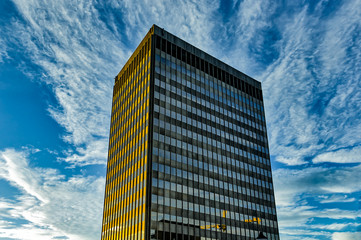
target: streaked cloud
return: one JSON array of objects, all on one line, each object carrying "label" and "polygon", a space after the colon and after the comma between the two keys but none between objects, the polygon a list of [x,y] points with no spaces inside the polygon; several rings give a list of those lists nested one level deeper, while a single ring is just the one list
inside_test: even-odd
[{"label": "streaked cloud", "polygon": [[[300,228],[308,231],[307,235],[316,236],[316,232],[321,229],[329,231],[339,231],[338,227],[355,229],[357,220],[360,213],[358,209],[356,199],[353,197],[341,196],[340,193],[356,194],[356,196],[361,194],[361,188],[358,181],[359,177],[360,166],[354,167],[328,168],[315,167],[295,170],[279,169],[274,172],[275,194],[280,230],[284,238],[289,239],[293,231]],[[333,203],[340,203],[338,202],[352,203],[353,208],[347,210]],[[298,230],[293,233],[296,239],[300,239]],[[319,224],[320,219],[326,219],[327,224]],[[342,225],[338,222],[342,220]]]},{"label": "streaked cloud", "polygon": [[351,198],[346,195],[332,195],[328,196],[326,195],[322,195],[318,197],[320,199],[320,203],[327,203],[342,202],[344,203],[349,202],[353,202],[357,201],[356,198],[351,197]]},{"label": "streaked cloud", "polygon": [[63,136],[64,140],[75,147],[76,152],[67,156],[65,160],[75,165],[82,165],[98,163],[104,164],[106,159],[106,148],[107,142],[112,90],[112,81],[127,56],[125,48],[119,36],[113,34],[99,18],[99,13],[90,1],[68,2],[27,1],[16,0],[14,2],[25,22],[14,22],[12,38],[17,38],[23,45],[24,50],[31,53],[29,57],[33,63],[41,67],[42,71],[42,80],[53,89],[57,104],[49,106],[49,114],[66,130]]},{"label": "streaked cloud", "polygon": [[[146,0],[142,1],[136,1],[127,0],[120,3],[116,1],[112,1],[116,11],[121,11],[123,20],[125,22],[126,34],[129,39],[137,38],[135,45],[142,39],[153,23],[165,28],[168,31],[180,37],[205,50],[209,50],[214,40],[212,38],[212,31],[216,24],[213,20],[214,11],[216,11],[220,5],[220,1],[214,0],[207,0],[195,2],[189,1],[150,1]],[[169,13],[170,10],[176,10],[170,14]]]},{"label": "streaked cloud", "polygon": [[358,173],[361,169],[361,165],[355,167],[333,168],[321,168],[321,167],[296,170],[283,169],[283,168],[277,170],[273,173],[276,195],[277,204],[279,207],[284,206],[293,206],[299,198],[301,194],[312,194],[315,196],[321,196],[325,198],[324,194],[345,193],[361,192],[361,187],[358,180],[360,175]]},{"label": "streaked cloud", "polygon": [[[360,195],[358,184],[360,165],[353,167],[346,165],[340,165],[336,168],[328,165],[312,165],[330,162],[342,164],[359,162],[357,155],[360,142],[360,109],[360,74],[357,70],[361,59],[359,50],[360,40],[354,36],[359,33],[360,19],[360,2],[346,1],[331,10],[326,2],[320,2],[313,7],[309,4],[295,7],[293,14],[285,13],[281,14],[282,21],[277,22],[281,37],[277,44],[280,56],[261,73],[259,79],[264,79],[263,84],[269,133],[270,149],[276,160],[286,165],[274,172],[274,181],[282,236],[287,239],[302,239],[306,236],[317,239],[318,232],[310,227],[325,220],[325,226],[341,226],[334,217],[339,215],[349,219],[344,222],[346,229],[355,229],[352,224],[357,220],[357,203],[348,201]],[[324,228],[323,239],[329,239],[337,229]],[[351,202],[354,209],[348,210],[340,202]],[[335,194],[348,194],[346,199],[336,199]],[[302,233],[301,229],[307,229],[308,233]],[[318,196],[327,197],[321,201]]]},{"label": "streaked cloud", "polygon": [[286,158],[282,156],[278,156],[277,159],[277,161],[285,164],[291,166],[303,165],[307,163],[307,162],[299,158]]},{"label": "streaked cloud", "polygon": [[308,4],[304,6],[292,16],[287,15],[283,16],[284,20],[279,24],[279,28],[283,27],[282,38],[279,42],[280,47],[280,57],[264,71],[259,79],[264,79],[266,112],[270,130],[271,153],[283,157],[277,159],[298,159],[303,160],[325,150],[331,150],[357,144],[357,137],[361,124],[358,117],[360,100],[359,91],[361,86],[357,83],[360,78],[360,73],[355,71],[360,60],[360,53],[357,49],[359,39],[354,38],[355,28],[360,22],[357,3],[348,0],[327,18],[322,15],[327,10],[321,1],[312,13]]},{"label": "streaked cloud", "polygon": [[4,62],[4,58],[8,58],[6,43],[5,45],[4,40],[0,39],[0,63],[3,63]]},{"label": "streaked cloud", "polygon": [[93,239],[100,234],[104,188],[104,179],[102,178],[79,176],[66,177],[54,169],[48,168],[37,168],[29,165],[29,160],[32,154],[27,150],[17,151],[13,149],[6,149],[0,153],[0,167],[1,171],[0,178],[5,180],[21,191],[22,194],[17,196],[13,199],[1,198],[0,211],[0,215],[3,220],[0,223],[0,238],[25,239],[50,239],[54,238],[67,239]]},{"label": "streaked cloud", "polygon": [[337,232],[332,235],[332,240],[359,240],[361,237],[361,232]]},{"label": "streaked cloud", "polygon": [[325,225],[313,225],[309,227],[317,229],[323,229],[335,231],[339,231],[346,228],[351,226],[353,227],[357,227],[361,225],[361,224],[353,223],[348,223],[344,224],[340,223],[333,223],[335,224]]},{"label": "streaked cloud", "polygon": [[361,161],[361,146],[359,146],[349,149],[341,149],[333,151],[327,152],[321,154],[316,156],[313,160],[313,163],[331,162],[338,163],[360,163]]}]

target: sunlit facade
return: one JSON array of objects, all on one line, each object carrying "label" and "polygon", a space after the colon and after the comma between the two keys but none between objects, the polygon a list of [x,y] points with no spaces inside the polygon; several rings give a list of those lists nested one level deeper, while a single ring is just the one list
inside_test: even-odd
[{"label": "sunlit facade", "polygon": [[102,233],[102,239],[153,239],[164,240],[169,239],[180,240],[243,239],[247,240],[256,239],[260,231],[264,232],[268,239],[279,240],[274,198],[261,87],[260,83],[158,27],[154,25],[127,63],[115,79],[110,136]]}]

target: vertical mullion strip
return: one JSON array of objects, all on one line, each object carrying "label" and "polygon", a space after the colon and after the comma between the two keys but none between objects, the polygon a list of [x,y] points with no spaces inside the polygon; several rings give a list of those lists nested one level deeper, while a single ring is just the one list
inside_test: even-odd
[{"label": "vertical mullion strip", "polygon": [[[107,228],[108,224],[105,224],[105,221],[107,221],[109,213],[109,211],[104,211],[103,213],[102,230],[102,234],[101,238],[104,239],[107,237]],[[104,202],[103,207],[105,210],[108,206],[107,197],[108,193],[109,192],[105,191],[104,196]],[[109,172],[110,158],[111,154],[108,154],[107,166],[106,170],[107,168],[106,176],[108,176]],[[109,135],[111,135],[112,131],[112,118],[111,118]],[[105,189],[109,191],[108,187],[108,180],[106,179],[105,185]],[[112,110],[114,107],[114,101],[112,101]],[[111,136],[109,139],[108,146],[110,146],[110,144]],[[113,92],[117,89],[116,88],[114,85]],[[116,86],[116,78],[115,80],[115,84]]]},{"label": "vertical mullion strip", "polygon": [[[154,88],[154,58],[155,56],[154,51],[155,47],[154,44],[154,40],[155,36],[153,32],[149,40],[150,44],[150,62],[149,77],[146,78],[147,83],[146,92],[150,91],[146,96],[147,100],[145,104],[148,106],[147,112],[148,112],[148,127],[149,128],[145,127],[145,129],[148,129],[148,133],[146,133],[148,138],[146,142],[148,143],[147,150],[147,162],[145,167],[146,169],[146,176],[145,202],[142,204],[145,204],[145,213],[142,211],[145,217],[144,221],[142,223],[142,229],[145,229],[144,240],[150,240],[151,206],[151,193],[152,191],[151,186],[152,176],[151,172],[152,158],[153,124],[153,120]],[[154,32],[154,29],[150,30]]]}]

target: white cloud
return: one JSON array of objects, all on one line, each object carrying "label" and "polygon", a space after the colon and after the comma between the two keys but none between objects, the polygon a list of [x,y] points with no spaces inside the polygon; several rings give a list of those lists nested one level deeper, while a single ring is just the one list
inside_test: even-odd
[{"label": "white cloud", "polygon": [[358,80],[361,76],[358,70],[361,56],[357,49],[361,42],[360,38],[355,37],[358,30],[356,26],[360,25],[360,9],[358,1],[347,1],[341,6],[328,18],[321,17],[325,12],[330,10],[320,3],[314,12],[310,11],[308,4],[294,14],[283,14],[277,26],[281,31],[282,37],[279,41],[279,58],[264,71],[260,72],[258,79],[263,80],[266,113],[269,130],[270,150],[271,154],[277,156],[282,160],[289,159],[299,159],[296,163],[304,161],[308,157],[316,155],[323,151],[329,151],[361,144],[359,138],[361,126],[360,114],[361,104],[360,84]]},{"label": "white cloud", "polygon": [[341,149],[333,151],[327,152],[321,154],[316,156],[313,160],[313,163],[331,162],[338,163],[360,163],[361,161],[361,146],[359,146],[349,149]]},{"label": "white cloud", "polygon": [[7,51],[7,47],[4,40],[2,39],[0,39],[0,64],[4,62],[4,58],[5,59],[9,58]]},{"label": "white cloud", "polygon": [[279,59],[274,64],[270,65],[260,78],[264,80],[263,84],[264,90],[266,113],[268,121],[271,153],[286,158],[292,159],[297,158],[302,162],[305,155],[316,151],[322,147],[317,143],[319,139],[315,132],[317,125],[316,119],[310,116],[308,106],[313,100],[312,81],[313,77],[308,69],[307,52],[312,44],[307,24],[308,23],[307,8],[305,7],[302,11],[295,15],[292,20],[285,19],[286,24],[283,31],[282,48]]},{"label": "white cloud", "polygon": [[[38,193],[36,188],[41,181],[41,175],[34,172],[27,168],[28,166],[27,158],[26,154],[22,152],[18,153],[12,150],[8,150],[4,152],[1,152],[0,159],[0,163],[2,167],[0,171],[0,177],[4,178],[17,187],[19,187],[30,195],[42,202],[48,202],[47,197]],[[15,162],[14,159],[18,159]]]},{"label": "white cloud", "polygon": [[361,239],[361,232],[337,232],[332,235],[332,240],[357,240]]},{"label": "white cloud", "polygon": [[273,172],[274,184],[276,200],[278,206],[294,206],[298,200],[301,194],[312,194],[317,197],[324,194],[345,193],[351,193],[361,191],[361,186],[359,183],[359,173],[361,169],[361,165],[353,167],[333,168],[327,168],[315,167],[296,170],[282,169],[278,169]]},{"label": "white cloud", "polygon": [[[342,219],[354,220],[357,218],[355,211],[349,211],[341,209],[336,209],[338,208],[332,209],[333,208],[322,210],[315,208],[317,207],[305,206],[295,206],[293,207],[282,207],[279,211],[280,215],[279,220],[283,228],[288,227],[308,227],[308,226],[304,225],[316,217],[319,218],[326,218],[329,220],[338,220]],[[309,227],[313,229],[313,224],[310,224]],[[347,224],[349,226],[353,224]],[[322,225],[325,226],[327,225]]]},{"label": "white cloud", "polygon": [[283,163],[287,165],[294,166],[306,164],[307,162],[299,158],[286,158],[282,156],[279,156],[275,159],[279,162]]},{"label": "white cloud", "polygon": [[[117,2],[112,4],[116,11],[121,11],[125,22],[126,32],[128,38],[133,40],[137,44],[143,37],[153,23],[161,27],[177,36],[198,47],[211,53],[214,52],[212,34],[213,27],[217,24],[213,19],[214,11],[216,11],[220,5],[220,1],[216,0],[207,0],[194,2],[192,1],[180,1],[176,2],[168,1],[151,1],[147,0],[139,1],[126,0],[120,4]],[[172,10],[172,14],[168,13]]]},{"label": "white cloud", "polygon": [[[0,238],[31,239],[47,239],[63,237],[65,239],[99,239],[102,215],[102,207],[104,192],[104,179],[91,177],[78,176],[74,176],[67,179],[56,170],[48,168],[34,168],[29,165],[29,151],[17,151],[13,149],[6,149],[0,153],[0,167],[1,171],[0,178],[4,179],[17,188],[22,191],[22,195],[14,196],[13,200],[2,198],[0,206],[0,214],[4,220],[0,224]],[[22,224],[14,223],[20,221],[25,222]]]},{"label": "white cloud", "polygon": [[74,151],[65,152],[66,157],[62,158],[59,158],[71,164],[72,165],[76,165],[81,166],[93,164],[104,164],[104,160],[106,157],[106,153],[108,149],[108,142],[107,142],[102,139],[100,140],[94,140],[90,142],[84,147],[77,147],[76,149],[76,153],[72,152]]},{"label": "white cloud", "polygon": [[[17,40],[26,52],[30,52],[31,61],[43,69],[43,79],[53,90],[58,104],[49,107],[49,113],[65,130],[63,137],[65,141],[75,146],[81,152],[75,152],[74,155],[69,155],[67,161],[75,165],[82,165],[106,162],[106,151],[103,146],[108,144],[108,139],[113,79],[120,69],[126,58],[126,49],[122,44],[122,39],[108,30],[92,2],[87,1],[67,2],[31,1],[13,0],[22,17],[26,20],[26,24],[15,21],[12,27],[12,37]],[[92,151],[81,151],[83,149],[92,149]]]},{"label": "white cloud", "polygon": [[330,233],[325,231],[321,231],[307,230],[303,228],[296,228],[292,229],[285,229],[280,232],[280,239],[293,240],[319,240],[320,238],[320,236],[324,236],[329,237],[332,235]]},{"label": "white cloud", "polygon": [[[361,18],[360,20],[361,10],[361,1],[345,1],[341,8],[334,15],[329,21],[325,22],[325,35],[319,48],[322,67],[320,70],[323,77],[322,85],[322,89],[336,89],[336,92],[332,92],[329,103],[325,109],[325,113],[326,121],[323,121],[322,127],[337,145],[333,149],[358,145],[360,144],[359,137],[361,134],[361,120],[359,117],[361,106],[361,97],[359,80],[361,77],[361,72],[356,70],[360,67],[361,54],[359,47],[361,44],[361,39],[356,37],[360,30]],[[336,129],[331,128],[336,127]]]},{"label": "white cloud", "polygon": [[[357,210],[357,203],[355,198],[347,198],[346,193],[359,193],[361,189],[359,182],[359,173],[361,169],[361,165],[354,167],[331,168],[311,167],[300,169],[278,169],[273,172],[275,195],[280,232],[288,239],[293,239],[289,236],[294,236],[296,240],[301,238],[296,236],[307,235],[316,236],[316,228],[326,231],[340,231],[351,227],[355,227],[354,223],[360,214]],[[354,208],[343,209],[342,205],[331,205],[337,202],[346,202],[354,204]],[[314,218],[323,219],[327,219],[327,224],[321,224],[312,222]],[[308,234],[299,232],[299,229],[307,230]],[[322,235],[326,236],[330,234],[323,233]],[[341,225],[340,220],[346,225]],[[327,203],[329,205],[322,205]]]},{"label": "white cloud", "polygon": [[357,227],[361,225],[361,224],[353,223],[334,223],[332,224],[328,224],[330,225],[325,224],[321,225],[310,225],[311,228],[327,230],[336,231],[340,231],[348,227]]},{"label": "white cloud", "polygon": [[351,197],[350,199],[347,195],[329,195],[331,196],[326,195],[322,195],[318,197],[321,200],[318,202],[323,203],[327,203],[344,202],[353,202],[357,201],[356,198]]},{"label": "white cloud", "polygon": [[[314,12],[310,11],[307,5],[293,14],[285,14],[278,26],[282,31],[282,37],[279,42],[280,50],[279,58],[264,71],[260,73],[259,79],[264,79],[263,83],[266,112],[269,132],[270,151],[275,160],[291,166],[298,166],[299,169],[280,168],[273,173],[276,199],[278,210],[280,231],[285,239],[304,239],[304,235],[311,236],[317,233],[310,222],[315,217],[325,217],[331,223],[325,231],[335,231],[343,226],[336,222],[338,216],[347,220],[344,230],[349,228],[358,214],[356,210],[347,210],[335,208],[335,203],[348,202],[356,205],[354,197],[339,197],[348,194],[360,192],[359,179],[360,165],[353,167],[345,167],[341,164],[339,168],[316,167],[308,160],[314,155],[313,163],[323,162],[358,163],[358,146],[349,151],[345,149],[360,145],[360,96],[360,71],[355,71],[358,67],[361,57],[360,52],[355,47],[360,45],[359,38],[353,38],[357,32],[354,26],[359,26],[360,18],[358,2],[348,1],[327,19],[319,17],[326,11],[325,6],[320,3]],[[332,237],[328,232],[322,232],[322,235]],[[308,233],[298,231],[305,228]]]},{"label": "white cloud", "polygon": [[216,52],[216,56],[232,66],[233,66],[245,73],[253,75],[258,75],[261,64],[255,53],[250,53],[250,48],[256,49],[257,52],[262,52],[262,45],[268,35],[264,35],[264,31],[270,28],[272,24],[270,20],[272,15],[275,11],[276,5],[271,1],[264,0],[260,1],[254,1],[246,0],[239,3],[239,7],[237,8],[238,3],[234,2],[233,10],[237,10],[230,13],[230,16],[226,15],[221,16],[215,20],[217,23],[214,29],[215,39],[214,39],[217,43],[216,49],[220,49]]}]

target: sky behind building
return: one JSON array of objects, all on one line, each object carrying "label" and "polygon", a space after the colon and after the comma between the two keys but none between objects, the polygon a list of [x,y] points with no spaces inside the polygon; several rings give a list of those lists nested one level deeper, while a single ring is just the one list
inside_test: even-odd
[{"label": "sky behind building", "polygon": [[154,22],[161,27],[245,73],[262,82],[281,240],[303,239],[360,240],[361,213],[359,208],[361,167],[361,66],[361,1],[196,1],[66,1],[0,0],[0,239],[100,239],[112,92],[114,78]]}]

